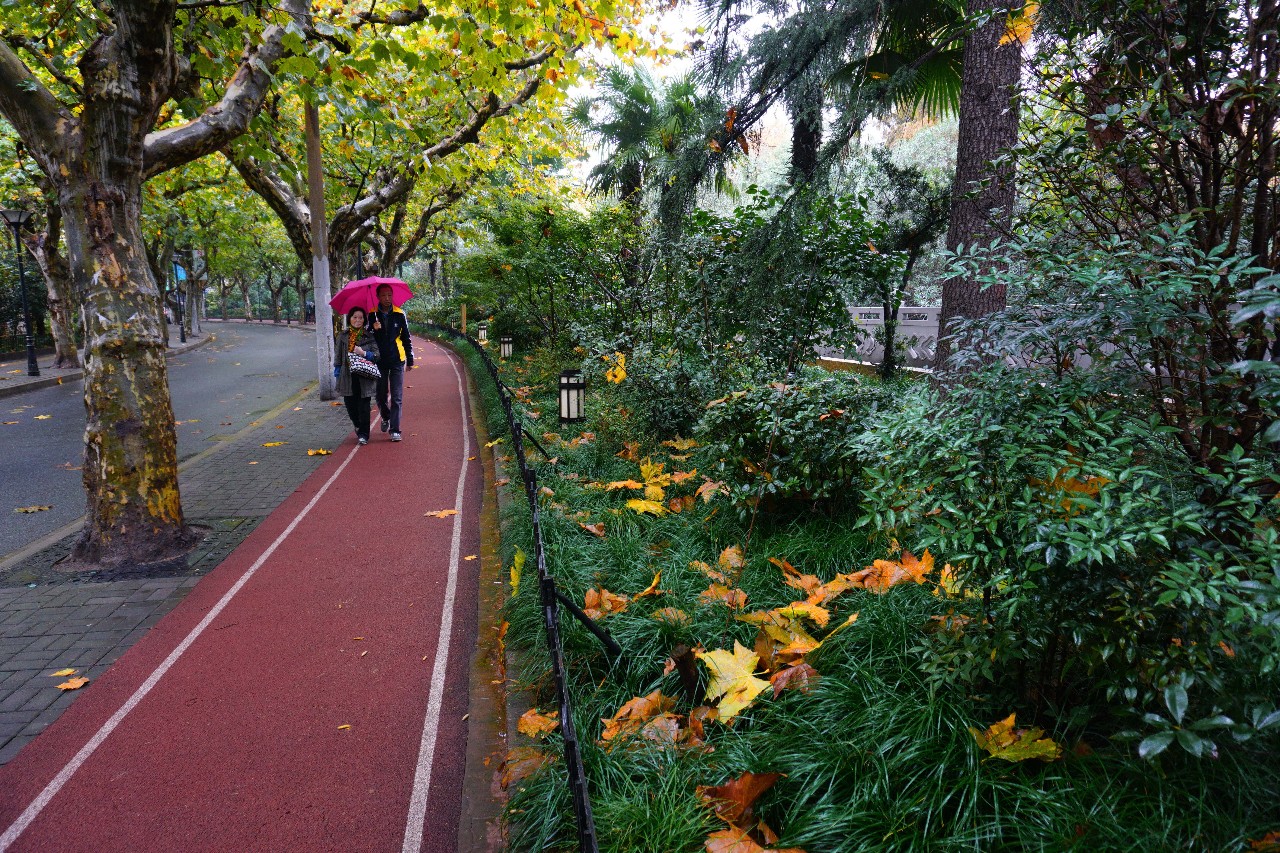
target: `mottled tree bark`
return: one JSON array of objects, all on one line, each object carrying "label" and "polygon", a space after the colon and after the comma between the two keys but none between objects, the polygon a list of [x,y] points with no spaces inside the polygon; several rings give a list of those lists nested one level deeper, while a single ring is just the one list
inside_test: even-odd
[{"label": "mottled tree bark", "polygon": [[[284,27],[267,26],[259,43],[249,45],[221,100],[188,124],[154,131],[170,94],[187,86],[191,78],[185,59],[174,49],[175,0],[115,0],[99,7],[111,22],[80,58],[81,104],[73,110],[58,100],[4,41],[0,40],[0,109],[27,146],[52,186],[64,224],[72,278],[84,289],[83,310],[88,359],[84,375],[86,420],[83,476],[87,497],[86,524],[72,552],[73,560],[96,565],[148,564],[179,558],[194,538],[184,523],[178,487],[176,443],[158,305],[159,294],[140,228],[142,184],[146,179],[221,148],[246,128],[271,86],[271,67],[283,54]],[[301,0],[284,0],[285,8],[298,20],[306,4]]]},{"label": "mottled tree bark", "polygon": [[24,241],[42,275],[46,286],[48,311],[55,348],[54,369],[79,368],[81,363],[75,340],[75,312],[80,300],[75,291],[69,263],[61,252],[62,230],[61,214],[55,198],[50,198],[46,206],[46,228]]},{"label": "mottled tree bark", "polygon": [[[971,16],[990,12],[990,19],[967,37],[964,48],[956,171],[947,241],[947,249],[968,251],[989,245],[995,237],[1007,234],[1012,224],[1014,197],[1014,163],[1007,158],[998,165],[992,162],[1016,143],[1019,114],[1018,98],[1021,63],[1021,42],[1012,38],[1001,44],[1006,32],[1008,10],[1022,7],[1020,0],[967,0],[966,13]],[[943,282],[939,342],[933,366],[941,371],[952,353],[965,343],[953,339],[952,324],[956,319],[981,317],[1006,306],[1006,289],[1002,285],[984,289],[970,277],[956,276]]]}]

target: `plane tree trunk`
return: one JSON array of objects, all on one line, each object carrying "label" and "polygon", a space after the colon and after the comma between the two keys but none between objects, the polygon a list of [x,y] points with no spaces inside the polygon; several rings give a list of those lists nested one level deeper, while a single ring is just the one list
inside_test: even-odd
[{"label": "plane tree trunk", "polygon": [[[84,288],[85,333],[88,357],[83,380],[86,420],[83,477],[87,498],[86,523],[71,555],[74,562],[103,566],[150,564],[181,558],[195,537],[185,525],[178,486],[176,442],[158,304],[159,295],[140,227],[142,188],[145,179],[215,151],[243,132],[260,108],[271,83],[271,68],[283,54],[284,26],[271,25],[246,50],[221,99],[188,124],[154,131],[170,95],[192,85],[190,68],[174,46],[176,0],[118,0],[98,7],[110,23],[80,57],[79,109],[69,108],[41,82],[8,43],[0,39],[0,113],[10,122],[51,183],[63,222],[72,278]],[[284,8],[299,21],[306,7],[302,0],[284,0]]]}]

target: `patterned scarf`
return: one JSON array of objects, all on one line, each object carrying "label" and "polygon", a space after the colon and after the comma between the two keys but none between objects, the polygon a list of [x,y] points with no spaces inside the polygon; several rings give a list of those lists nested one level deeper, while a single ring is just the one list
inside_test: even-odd
[{"label": "patterned scarf", "polygon": [[353,328],[349,330],[347,350],[348,354],[353,351],[356,345],[357,337],[360,330],[359,330]]}]

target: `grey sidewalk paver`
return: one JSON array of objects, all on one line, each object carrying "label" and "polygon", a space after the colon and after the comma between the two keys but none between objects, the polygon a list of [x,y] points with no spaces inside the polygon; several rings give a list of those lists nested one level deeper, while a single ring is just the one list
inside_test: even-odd
[{"label": "grey sidewalk paver", "polygon": [[[319,400],[312,392],[249,430],[186,462],[180,470],[180,485],[187,521],[208,530],[204,539],[182,565],[161,576],[129,576],[126,572],[76,574],[61,573],[54,564],[71,550],[71,536],[0,573],[0,765],[10,760],[75,700],[78,691],[61,691],[56,686],[64,680],[50,674],[70,667],[91,680],[87,686],[187,595],[200,578],[218,565],[274,509],[326,460],[324,456],[307,456],[307,449],[334,449],[351,431],[344,409]],[[278,440],[286,443],[276,447],[261,446]]]}]

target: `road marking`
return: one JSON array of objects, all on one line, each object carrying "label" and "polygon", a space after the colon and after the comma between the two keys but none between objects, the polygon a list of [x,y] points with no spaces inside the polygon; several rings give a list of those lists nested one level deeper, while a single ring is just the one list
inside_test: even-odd
[{"label": "road marking", "polygon": [[454,505],[460,511],[454,517],[448,575],[431,681],[427,708],[402,849],[402,853],[419,853],[424,831],[433,760],[438,733],[452,630],[459,564],[463,500],[467,470],[466,458],[470,452],[466,399],[462,378],[454,358],[442,347],[438,347],[444,354],[455,374],[459,395],[463,442],[462,460]]},{"label": "road marking", "polygon": [[358,449],[358,444],[316,494],[253,564],[222,597],[201,621],[165,659],[132,695],[62,769],[0,838],[0,853],[4,853],[39,815],[52,799],[105,740],[154,687],[208,626],[225,608],[256,572],[287,538],[338,478],[355,456]]}]

